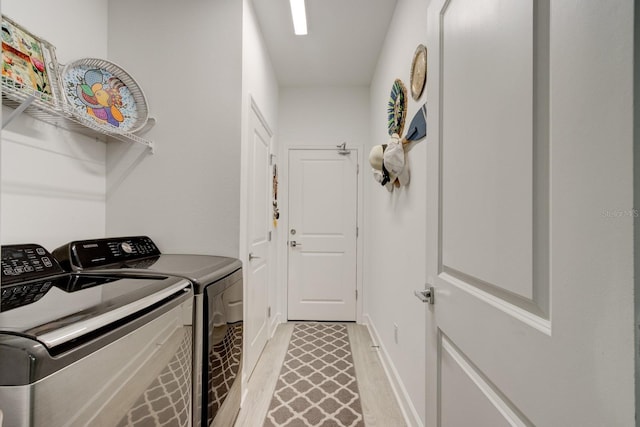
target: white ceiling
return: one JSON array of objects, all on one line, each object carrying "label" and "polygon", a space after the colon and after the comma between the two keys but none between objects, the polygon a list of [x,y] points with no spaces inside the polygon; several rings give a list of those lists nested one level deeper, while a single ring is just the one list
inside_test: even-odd
[{"label": "white ceiling", "polygon": [[294,36],[289,5],[289,0],[253,0],[258,21],[280,85],[288,87],[295,86],[320,86],[369,85],[371,81],[381,48],[396,5],[397,0],[306,0],[306,7],[308,23],[308,36]]}]

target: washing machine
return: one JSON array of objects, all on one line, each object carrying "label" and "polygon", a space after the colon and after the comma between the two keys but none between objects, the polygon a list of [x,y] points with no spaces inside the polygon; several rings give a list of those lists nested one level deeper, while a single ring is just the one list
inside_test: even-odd
[{"label": "washing machine", "polygon": [[117,275],[88,275],[65,272],[45,248],[38,244],[2,245],[2,279],[0,287],[0,412],[5,426],[19,427],[98,426],[190,426],[192,417],[191,383],[192,373],[192,320],[193,292],[191,282],[183,278],[153,273],[135,276]]},{"label": "washing machine", "polygon": [[193,426],[232,426],[240,408],[243,337],[243,274],[241,261],[229,257],[187,254],[162,254],[153,240],[146,236],[128,236],[100,239],[74,241],[54,250],[53,254],[66,271],[82,272],[82,274],[140,275],[157,274],[173,275],[191,281],[194,290],[193,319]]}]

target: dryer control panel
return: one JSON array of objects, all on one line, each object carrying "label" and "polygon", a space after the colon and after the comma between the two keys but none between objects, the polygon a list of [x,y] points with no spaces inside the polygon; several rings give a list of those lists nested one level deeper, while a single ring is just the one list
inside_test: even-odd
[{"label": "dryer control panel", "polygon": [[77,241],[71,242],[61,247],[54,250],[53,254],[65,270],[74,271],[107,266],[125,266],[123,263],[146,258],[159,256],[161,253],[153,241],[148,236],[131,236],[129,237],[120,237]]},{"label": "dryer control panel", "polygon": [[24,282],[40,278],[65,273],[56,260],[46,249],[39,245],[35,244],[20,244],[18,245],[3,245],[1,248],[2,284],[7,285],[19,282]]}]

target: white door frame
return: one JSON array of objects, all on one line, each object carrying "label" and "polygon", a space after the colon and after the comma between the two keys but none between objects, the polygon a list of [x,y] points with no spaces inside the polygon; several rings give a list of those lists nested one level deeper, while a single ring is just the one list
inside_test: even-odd
[{"label": "white door frame", "polygon": [[[363,253],[363,183],[361,170],[363,151],[362,147],[351,147],[347,141],[347,149],[351,149],[358,162],[357,191],[357,221],[359,232],[356,238],[356,287],[358,295],[356,302],[356,323],[363,323],[363,300],[366,296],[363,291],[362,277]],[[279,166],[279,192],[280,218],[278,227],[284,231],[288,224],[289,192],[289,150],[337,150],[335,145],[323,146],[288,145],[282,148],[280,157],[282,161]],[[279,260],[278,275],[279,280],[277,282],[280,305],[281,309],[279,313],[284,321],[288,320],[288,303],[287,299],[288,283],[288,233],[280,231],[277,235],[277,256]]]}]

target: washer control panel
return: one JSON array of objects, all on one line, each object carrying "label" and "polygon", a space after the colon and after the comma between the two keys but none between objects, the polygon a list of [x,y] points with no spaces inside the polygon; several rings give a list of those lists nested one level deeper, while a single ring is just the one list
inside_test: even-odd
[{"label": "washer control panel", "polygon": [[112,238],[75,241],[56,249],[53,253],[56,258],[64,268],[71,271],[84,269],[117,265],[122,267],[124,262],[158,256],[160,252],[154,242],[148,236],[132,236],[130,237],[118,237]]},{"label": "washer control panel", "polygon": [[35,244],[22,244],[18,245],[3,245],[1,249],[2,273],[2,284],[9,284],[37,279],[43,277],[59,274],[64,272],[56,260],[46,249],[39,245]]}]

